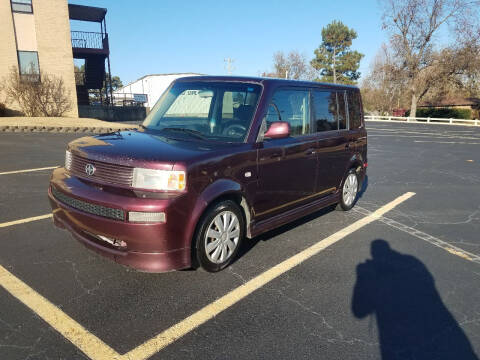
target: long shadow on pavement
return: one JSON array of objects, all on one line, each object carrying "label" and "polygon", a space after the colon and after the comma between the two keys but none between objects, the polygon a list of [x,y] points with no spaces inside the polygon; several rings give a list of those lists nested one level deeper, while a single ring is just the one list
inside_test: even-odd
[{"label": "long shadow on pavement", "polygon": [[378,328],[382,360],[436,359],[441,360],[451,359],[478,360],[467,337],[447,308],[438,294],[433,277],[424,264],[414,256],[403,254],[391,249],[387,241],[380,239],[371,242],[371,250],[372,258],[365,261],[357,266],[357,278],[352,297],[352,312],[358,318],[375,316]]}]

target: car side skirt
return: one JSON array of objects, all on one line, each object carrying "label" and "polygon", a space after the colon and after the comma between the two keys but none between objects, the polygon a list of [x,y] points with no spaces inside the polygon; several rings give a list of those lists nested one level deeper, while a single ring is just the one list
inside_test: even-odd
[{"label": "car side skirt", "polygon": [[251,237],[254,237],[303,217],[328,206],[338,203],[339,199],[339,191],[311,202],[295,208],[259,222],[252,222],[251,227]]}]

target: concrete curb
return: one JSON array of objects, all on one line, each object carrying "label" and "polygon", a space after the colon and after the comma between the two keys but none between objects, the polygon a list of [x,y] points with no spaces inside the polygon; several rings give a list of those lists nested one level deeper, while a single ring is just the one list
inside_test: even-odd
[{"label": "concrete curb", "polygon": [[89,127],[81,126],[75,127],[67,126],[69,127],[59,126],[0,126],[0,133],[5,132],[25,132],[29,133],[34,132],[64,133],[103,133],[119,131],[137,129],[133,126],[131,127],[119,128],[97,127]]}]

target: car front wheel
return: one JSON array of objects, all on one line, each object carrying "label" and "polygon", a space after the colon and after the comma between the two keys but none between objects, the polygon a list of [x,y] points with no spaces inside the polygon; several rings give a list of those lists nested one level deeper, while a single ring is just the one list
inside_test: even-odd
[{"label": "car front wheel", "polygon": [[245,223],[242,211],[236,203],[230,200],[226,200],[218,203],[211,208],[202,219],[197,233],[196,244],[196,253],[198,262],[206,271],[213,272],[217,272],[228,266],[236,256],[240,247],[244,235]]}]

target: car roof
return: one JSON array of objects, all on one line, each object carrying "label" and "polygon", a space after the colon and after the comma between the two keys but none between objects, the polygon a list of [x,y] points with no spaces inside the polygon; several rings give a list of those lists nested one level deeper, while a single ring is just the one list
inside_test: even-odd
[{"label": "car roof", "polygon": [[277,78],[261,77],[233,76],[188,76],[186,77],[178,78],[175,82],[184,82],[191,81],[195,82],[204,81],[216,81],[221,82],[225,81],[254,83],[281,86],[300,86],[309,87],[330,88],[343,89],[358,90],[358,87],[352,85],[348,85],[328,83],[312,81],[308,81],[284,79]]}]

